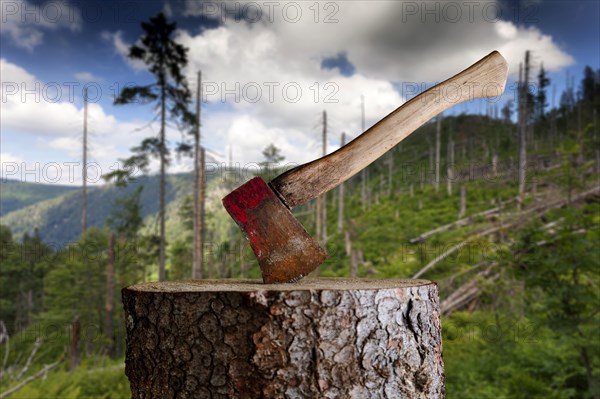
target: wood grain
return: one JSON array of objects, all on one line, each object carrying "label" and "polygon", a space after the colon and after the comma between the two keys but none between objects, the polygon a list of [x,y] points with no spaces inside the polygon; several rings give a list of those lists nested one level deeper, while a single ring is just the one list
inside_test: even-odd
[{"label": "wood grain", "polygon": [[330,190],[350,178],[380,157],[430,119],[452,106],[471,99],[496,97],[502,94],[506,83],[508,68],[507,62],[498,52],[494,51],[467,69],[415,97],[402,105],[354,140],[338,150],[322,158],[290,170],[274,179],[269,184],[290,209],[307,202]]}]

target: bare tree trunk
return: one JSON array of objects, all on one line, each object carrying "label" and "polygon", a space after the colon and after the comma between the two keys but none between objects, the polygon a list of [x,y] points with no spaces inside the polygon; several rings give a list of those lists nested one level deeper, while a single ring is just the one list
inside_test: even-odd
[{"label": "bare tree trunk", "polygon": [[32,323],[33,309],[33,293],[32,289],[27,290],[26,315],[27,325],[29,325]]},{"label": "bare tree trunk", "polygon": [[69,351],[69,370],[75,369],[79,363],[80,359],[80,350],[79,346],[81,330],[81,326],[79,316],[75,316],[75,317],[71,324],[70,334]]},{"label": "bare tree trunk", "polygon": [[[344,204],[345,186],[343,181],[339,186],[338,211],[338,220],[337,227],[338,233],[342,233],[344,226]],[[341,133],[341,147],[345,146],[345,133]]]},{"label": "bare tree trunk", "polygon": [[460,188],[460,206],[458,216],[459,219],[464,217],[466,213],[466,207],[467,203],[466,196],[466,189],[465,185],[461,185]]},{"label": "bare tree trunk", "polygon": [[[367,207],[367,168],[364,168],[361,172],[361,191],[362,207],[364,211]],[[365,96],[361,95],[361,135],[365,130],[365,110],[364,97]]]},{"label": "bare tree trunk", "polygon": [[[321,227],[321,232],[322,234],[320,238],[322,244],[325,248],[327,241],[327,193],[323,193],[321,197],[321,220],[322,218]],[[327,155],[327,115],[326,111],[323,111],[323,120],[322,143],[322,156]]]},{"label": "bare tree trunk", "polygon": [[115,267],[115,253],[114,249],[115,243],[115,238],[114,233],[109,233],[107,261],[106,276],[105,312],[104,333],[110,342],[107,349],[107,353],[111,356],[113,355],[114,345],[113,311],[114,307],[114,289]]},{"label": "bare tree trunk", "polygon": [[455,177],[454,168],[454,159],[455,155],[454,148],[454,142],[452,137],[449,137],[448,146],[448,157],[449,161],[447,167],[447,190],[448,196],[452,196],[452,182]]},{"label": "bare tree trunk", "polygon": [[344,240],[345,246],[345,250],[346,256],[350,256],[351,254],[352,248],[352,244],[349,231],[345,231]]},{"label": "bare tree trunk", "polygon": [[[518,201],[518,206],[520,210],[522,207],[525,195],[527,154],[526,149],[527,139],[526,141],[528,110],[528,92],[529,70],[529,51],[526,51],[525,58],[524,77],[522,81],[520,80],[519,111],[519,165],[518,176],[519,180]],[[520,77],[521,79],[521,69],[520,71]]]},{"label": "bare tree trunk", "polygon": [[393,181],[394,165],[394,161],[393,150],[391,150],[388,154],[388,179],[387,196],[390,198],[393,192]]},{"label": "bare tree trunk", "polygon": [[[322,236],[322,205],[321,196],[318,196],[316,200],[316,232],[316,238],[320,243]],[[318,273],[318,270],[315,272]]]},{"label": "bare tree trunk", "polygon": [[82,233],[82,237],[85,241],[87,230],[87,161],[87,130],[88,108],[88,103],[87,86],[83,91],[84,101],[84,116],[83,127],[82,170],[82,212],[81,219]]},{"label": "bare tree trunk", "polygon": [[161,88],[161,119],[160,124],[160,171],[159,194],[159,221],[160,229],[159,252],[159,270],[158,275],[159,281],[164,281],[166,278],[166,271],[165,267],[166,263],[166,247],[165,224],[165,211],[166,203],[165,199],[166,187],[166,123],[166,96],[164,84]]},{"label": "bare tree trunk", "polygon": [[351,249],[350,260],[350,277],[355,279],[358,275],[358,270],[359,262],[358,251],[353,249]]},{"label": "bare tree trunk", "polygon": [[316,279],[297,284],[270,286],[247,280],[208,281],[203,280],[140,284],[123,290],[127,336],[126,369],[133,398],[151,397],[160,398],[188,397],[273,398],[296,397],[350,398],[386,397],[419,398],[443,398],[445,394],[438,292],[437,285],[425,280],[368,280]]},{"label": "bare tree trunk", "polygon": [[246,278],[247,276],[247,264],[244,256],[245,240],[242,234],[239,241],[239,247],[240,267],[240,277],[242,278]]},{"label": "bare tree trunk", "polygon": [[367,184],[365,202],[366,200],[366,206],[367,210],[371,210],[371,205],[372,191],[370,187],[368,187],[369,185],[370,174],[368,168],[365,168],[365,180]]},{"label": "bare tree trunk", "polygon": [[201,73],[199,70],[198,75],[198,83],[196,97],[196,122],[194,138],[194,196],[193,219],[193,255],[192,278],[199,279],[204,277],[203,264],[203,235],[204,231],[203,218],[204,170],[204,163],[201,146],[201,90],[202,80]]},{"label": "bare tree trunk", "polygon": [[435,191],[438,192],[440,184],[440,161],[441,139],[441,128],[442,114],[437,115],[436,133],[436,137],[435,158]]}]

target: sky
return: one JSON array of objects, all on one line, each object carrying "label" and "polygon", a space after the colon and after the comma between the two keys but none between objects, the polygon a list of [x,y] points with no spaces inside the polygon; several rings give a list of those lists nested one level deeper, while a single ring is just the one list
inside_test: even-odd
[{"label": "sky", "polygon": [[[127,85],[150,84],[152,77],[144,66],[127,58],[128,49],[142,34],[140,23],[161,12],[178,24],[174,39],[188,48],[188,66],[184,69],[191,91],[196,92],[198,71],[202,70],[202,141],[214,164],[231,161],[244,169],[263,160],[262,150],[272,143],[281,149],[287,163],[300,164],[319,157],[321,150],[322,113],[327,110],[328,152],[338,149],[342,131],[352,138],[361,133],[361,96],[364,100],[366,128],[373,124],[420,91],[455,74],[497,49],[509,62],[509,82],[503,97],[453,106],[446,114],[485,112],[488,106],[500,107],[515,95],[515,80],[526,49],[532,52],[532,82],[542,64],[550,75],[549,101],[557,104],[568,77],[578,85],[585,64],[600,69],[600,6],[597,0],[563,1],[311,1],[183,1],[68,1],[0,0],[1,11],[0,38],[0,153],[3,178],[52,184],[81,184],[81,158],[83,115],[83,90],[87,87],[89,100],[88,111],[89,150],[88,183],[101,184],[101,174],[113,171],[141,140],[159,134],[153,107],[136,104],[113,106],[114,97]],[[174,157],[168,171],[172,173],[191,171],[191,159]],[[173,146],[183,138],[176,125],[170,122],[167,139]]]}]

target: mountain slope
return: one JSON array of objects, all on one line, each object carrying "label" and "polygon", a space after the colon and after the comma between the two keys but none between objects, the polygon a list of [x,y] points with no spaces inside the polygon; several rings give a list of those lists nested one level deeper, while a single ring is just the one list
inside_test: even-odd
[{"label": "mountain slope", "polygon": [[24,182],[13,180],[4,179],[0,181],[0,217],[9,213],[36,203],[42,201],[51,199],[77,190],[78,187],[49,184],[44,184]]},{"label": "mountain slope", "polygon": [[[68,191],[45,200],[34,203],[3,215],[0,219],[0,223],[9,226],[14,236],[20,239],[24,233],[31,233],[37,228],[40,236],[44,242],[52,243],[55,247],[62,247],[77,240],[81,233],[81,196],[79,191],[68,190]],[[141,176],[136,182],[125,188],[118,188],[111,185],[90,188],[88,192],[88,226],[103,226],[112,209],[115,199],[132,193],[139,185],[143,185],[144,189],[140,199],[142,207],[142,217],[147,218],[158,212],[158,176]],[[176,207],[185,195],[191,194],[192,183],[190,174],[170,175],[167,180],[166,200],[169,207]]]}]

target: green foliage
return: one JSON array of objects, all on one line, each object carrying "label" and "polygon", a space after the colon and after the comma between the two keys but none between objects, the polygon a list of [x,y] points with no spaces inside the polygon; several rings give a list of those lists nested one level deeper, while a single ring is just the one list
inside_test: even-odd
[{"label": "green foliage", "polygon": [[[600,346],[598,341],[600,269],[596,246],[600,239],[600,208],[596,198],[584,203],[571,204],[543,215],[529,214],[530,222],[472,241],[456,254],[441,261],[423,277],[439,281],[442,301],[460,283],[481,269],[480,261],[495,262],[494,280],[477,279],[482,294],[469,305],[469,311],[455,312],[442,320],[448,397],[473,398],[594,398],[600,394],[597,382],[600,369]],[[156,279],[155,266],[158,255],[155,216],[158,210],[158,176],[142,176],[135,180],[146,188],[93,187],[89,191],[91,225],[86,242],[79,241],[79,193],[66,193],[11,213],[2,218],[14,231],[1,227],[0,318],[12,325],[9,363],[22,366],[38,335],[45,339],[29,374],[62,356],[68,340],[68,327],[76,314],[87,328],[82,339],[82,364],[70,374],[60,367],[50,372],[47,379],[31,383],[21,391],[23,397],[129,397],[121,360],[108,360],[97,355],[114,341],[104,332],[105,295],[115,295],[114,342],[117,358],[124,352],[124,329],[118,289],[134,282]],[[516,153],[516,138],[509,111],[503,121],[480,116],[460,115],[445,118],[442,139],[442,168],[444,172],[447,140],[451,133],[456,146],[456,162],[463,168],[461,182],[467,189],[467,217],[471,216],[470,224],[439,232],[420,244],[409,244],[409,240],[426,231],[456,221],[459,207],[458,183],[449,196],[443,183],[438,193],[433,189],[428,137],[433,137],[435,126],[427,124],[391,152],[390,156],[367,167],[366,202],[362,198],[360,175],[346,182],[345,231],[337,233],[337,193],[327,194],[328,261],[321,267],[321,276],[348,276],[350,260],[346,253],[344,233],[349,232],[353,249],[361,252],[365,261],[359,267],[359,277],[408,278],[444,251],[476,232],[500,225],[517,211],[513,203],[506,204],[499,217],[472,216],[516,196],[516,179],[509,171],[496,178],[482,177],[481,165],[489,164],[493,153],[507,166]],[[525,209],[597,185],[597,174],[586,159],[593,159],[598,141],[590,124],[592,111],[598,107],[596,75],[588,73],[582,100],[571,99],[570,107],[581,107],[582,132],[576,132],[577,113],[564,108],[547,112],[546,120],[535,120],[534,133],[538,154],[529,152],[532,159],[547,151],[555,167],[537,172],[538,198],[528,197]],[[239,275],[240,232],[220,204],[220,199],[240,183],[229,176],[207,182],[207,259],[214,277]],[[168,176],[167,195],[167,225],[169,244],[169,279],[189,278],[191,270],[191,213],[192,175]],[[103,222],[112,212],[111,226],[118,231],[115,292],[105,293],[108,231]],[[294,210],[309,232],[315,233],[314,207],[309,204]],[[260,271],[248,247],[244,258],[249,277],[260,278]],[[548,119],[555,121],[562,136],[551,138]],[[150,152],[160,149],[150,140],[139,147]],[[31,287],[33,306],[29,311],[23,301]],[[43,245],[50,240],[65,242],[61,245]],[[39,232],[18,240],[38,226]],[[3,381],[2,390],[14,384]],[[140,216],[145,222],[138,233]],[[383,162],[392,159],[394,168]]]},{"label": "green foliage", "polygon": [[[62,369],[50,371],[48,378],[35,380],[14,394],[16,398],[39,399],[53,398],[70,399],[86,398],[109,399],[123,399],[131,396],[128,382],[124,372],[124,358],[114,361],[103,361],[103,365],[94,367],[91,361],[85,363],[72,372]],[[3,384],[1,386],[3,390],[11,387]]]},{"label": "green foliage", "polygon": [[540,228],[540,224],[532,223],[520,233],[513,250],[500,252],[498,259],[503,270],[503,280],[500,284],[488,286],[488,295],[494,299],[494,309],[470,314],[459,312],[444,320],[444,353],[446,368],[448,395],[469,398],[594,398],[599,394],[598,375],[600,371],[600,343],[597,336],[600,317],[597,311],[600,305],[600,260],[595,252],[600,234],[598,221],[599,203],[593,203],[582,208],[565,208],[554,213],[551,219],[563,221],[554,233]]},{"label": "green foliage", "polygon": [[128,196],[116,198],[113,205],[114,209],[107,219],[107,224],[120,236],[130,239],[135,237],[143,224],[143,220],[141,215],[142,209],[140,202],[140,196],[145,186],[141,185],[136,188],[134,192]]},{"label": "green foliage", "polygon": [[278,164],[286,158],[281,154],[281,150],[273,144],[268,145],[262,152],[265,159],[261,164],[262,165]]},{"label": "green foliage", "polygon": [[0,290],[2,294],[0,298],[0,320],[4,321],[10,331],[17,331],[28,326],[33,320],[34,313],[40,310],[40,305],[43,301],[43,293],[44,279],[47,272],[53,265],[54,253],[51,247],[42,242],[36,230],[32,238],[25,234],[22,243],[15,242],[9,228],[0,225],[0,259],[2,266],[2,273],[0,273]]}]

